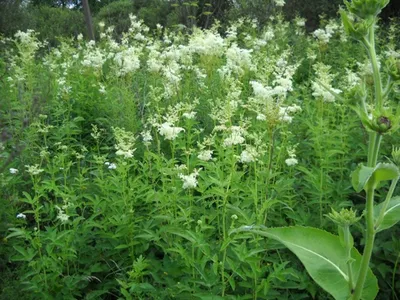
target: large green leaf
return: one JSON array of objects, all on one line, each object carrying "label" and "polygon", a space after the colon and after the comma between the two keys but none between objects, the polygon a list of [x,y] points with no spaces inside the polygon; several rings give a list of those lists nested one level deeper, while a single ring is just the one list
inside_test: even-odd
[{"label": "large green leaf", "polygon": [[[389,202],[385,212],[384,213],[384,217],[382,222],[375,231],[379,232],[389,228],[393,226],[398,222],[400,221],[400,197],[398,196],[393,198],[392,198]],[[374,212],[375,218],[378,218],[379,214],[383,207],[384,203],[383,202],[378,205],[374,207]]]},{"label": "large green leaf", "polygon": [[[262,226],[243,226],[233,232],[241,232],[245,231],[264,236],[279,241],[292,251],[300,260],[316,283],[338,300],[346,300],[350,297],[349,284],[349,277],[346,264],[347,258],[345,248],[341,245],[339,237],[322,230],[316,228],[295,226],[294,227],[269,228]],[[378,292],[377,279],[369,268],[361,299],[368,300],[374,300]],[[355,248],[352,248],[351,254],[353,261],[353,276],[359,272],[361,261],[361,256]]]},{"label": "large green leaf", "polygon": [[378,185],[380,181],[391,180],[397,178],[400,174],[399,170],[397,166],[391,163],[378,163],[374,168],[365,166],[361,164],[352,172],[352,185],[356,192],[359,192],[364,189],[368,185],[373,184],[374,188]]}]

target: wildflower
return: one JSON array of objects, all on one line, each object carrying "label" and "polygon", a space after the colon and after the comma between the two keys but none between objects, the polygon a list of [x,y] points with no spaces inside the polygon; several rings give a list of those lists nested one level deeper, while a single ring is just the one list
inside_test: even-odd
[{"label": "wildflower", "polygon": [[208,161],[212,159],[212,157],[213,151],[211,150],[205,150],[201,151],[197,157],[198,158],[203,161]]},{"label": "wildflower", "polygon": [[248,146],[247,145],[246,150],[243,150],[240,156],[240,162],[245,163],[250,163],[256,161],[258,154],[256,150],[253,146]]},{"label": "wildflower", "polygon": [[183,114],[182,116],[188,119],[194,119],[196,115],[196,112],[192,111],[193,112],[187,112],[183,113]]},{"label": "wildflower", "polygon": [[98,129],[97,125],[93,124],[91,124],[92,128],[91,136],[96,140],[100,140],[98,139],[100,138],[102,133],[104,130],[102,129]]},{"label": "wildflower", "polygon": [[317,98],[322,98],[326,102],[335,102],[335,94],[338,94],[342,92],[341,90],[333,88],[331,85],[332,79],[333,81],[333,76],[330,72],[331,67],[323,64],[324,63],[317,63],[314,67],[319,80],[312,82],[312,87],[313,91],[312,95]]},{"label": "wildflower", "polygon": [[285,162],[290,168],[290,166],[294,166],[298,164],[298,160],[296,159],[295,148],[297,146],[295,146],[291,148],[290,147],[287,151],[289,156],[289,158],[285,160]]},{"label": "wildflower", "polygon": [[149,130],[144,130],[146,131],[141,132],[142,139],[144,144],[147,146],[149,146],[151,141],[153,140],[151,133]]},{"label": "wildflower", "polygon": [[40,152],[39,155],[41,158],[45,158],[50,156],[50,152],[46,149],[48,149],[48,147],[43,148]]},{"label": "wildflower", "polygon": [[26,169],[27,167],[27,172],[31,174],[32,175],[37,175],[44,171],[43,169],[39,169],[39,164],[34,164],[36,165],[31,166],[33,165],[25,165]]},{"label": "wildflower", "polygon": [[181,165],[176,164],[175,167],[176,170],[187,170],[187,166],[184,164],[179,164]]},{"label": "wildflower", "polygon": [[285,0],[274,0],[276,6],[281,7],[283,7],[285,4]]},{"label": "wildflower", "polygon": [[298,160],[296,158],[292,157],[287,159],[286,158],[285,162],[287,165],[288,166],[294,166],[298,164]]},{"label": "wildflower", "polygon": [[171,123],[167,122],[165,122],[159,126],[159,130],[158,130],[161,136],[165,136],[163,137],[168,140],[172,140],[176,139],[176,138],[181,131],[185,131],[184,128],[178,127],[173,127]]},{"label": "wildflower", "polygon": [[22,213],[18,213],[20,214],[17,214],[16,218],[25,219],[26,219],[26,215]]},{"label": "wildflower", "polygon": [[256,119],[260,121],[265,121],[266,120],[266,116],[264,114],[258,113]]},{"label": "wildflower", "polygon": [[179,178],[182,179],[183,183],[183,189],[187,189],[196,188],[198,183],[197,178],[199,174],[199,170],[194,169],[194,172],[188,175],[178,174]]},{"label": "wildflower", "polygon": [[105,94],[106,92],[105,86],[101,84],[99,84],[99,91],[101,94]]},{"label": "wildflower", "polygon": [[14,168],[10,168],[9,170],[10,174],[16,174],[20,171],[19,170]]},{"label": "wildflower", "polygon": [[223,141],[224,146],[229,146],[241,144],[245,141],[244,137],[242,136],[244,133],[244,129],[239,126],[233,126],[230,128],[231,132],[230,136]]},{"label": "wildflower", "polygon": [[296,23],[296,26],[300,27],[304,27],[305,25],[306,19],[302,18],[297,18],[295,19]]},{"label": "wildflower", "polygon": [[58,210],[58,214],[56,218],[60,220],[63,223],[67,222],[70,216],[65,213],[63,209],[57,206],[55,206]]},{"label": "wildflower", "polygon": [[136,149],[137,148],[133,148],[136,140],[132,133],[128,132],[123,129],[117,127],[113,127],[114,135],[117,142],[118,143],[114,146],[117,150],[116,155],[120,156],[124,156],[124,158],[132,158],[133,154]]},{"label": "wildflower", "polygon": [[108,166],[108,169],[116,169],[117,167],[118,166],[114,163],[110,163]]},{"label": "wildflower", "polygon": [[327,31],[323,29],[318,29],[313,32],[314,37],[318,39],[321,42],[325,44],[327,44],[332,36],[332,33]]}]

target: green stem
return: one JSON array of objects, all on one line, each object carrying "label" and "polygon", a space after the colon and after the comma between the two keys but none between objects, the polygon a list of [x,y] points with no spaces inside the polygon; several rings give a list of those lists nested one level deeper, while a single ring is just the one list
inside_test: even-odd
[{"label": "green stem", "polygon": [[229,180],[223,200],[223,217],[222,215],[223,243],[224,247],[222,261],[221,269],[222,291],[222,297],[226,296],[225,295],[226,286],[225,279],[225,269],[226,255],[227,247],[225,244],[226,240],[228,237],[226,225],[227,207],[229,194],[230,188],[231,190],[233,173],[234,172],[236,163],[234,157],[231,157],[232,161],[231,169],[229,175]]},{"label": "green stem", "polygon": [[374,242],[375,235],[374,224],[374,213],[373,209],[374,205],[374,186],[369,186],[366,192],[367,196],[366,211],[365,219],[366,217],[366,236],[365,234],[366,241],[362,258],[361,265],[356,285],[352,298],[354,300],[358,300],[361,298],[362,292],[367,274],[370,260],[372,253]]},{"label": "green stem", "polygon": [[352,263],[351,251],[353,246],[352,237],[350,231],[349,226],[343,227],[345,246],[346,244],[347,260],[347,267],[349,279],[349,289],[351,292],[354,288],[353,276]]},{"label": "green stem", "polygon": [[381,140],[382,140],[382,136],[381,134],[376,132],[372,132],[371,134],[370,132],[368,151],[368,157],[367,166],[370,167],[374,167],[376,166],[379,152]]},{"label": "green stem", "polygon": [[377,108],[379,112],[383,107],[382,86],[381,78],[378,63],[375,47],[375,35],[374,28],[375,22],[371,27],[369,31],[369,42],[367,47],[373,71],[374,82],[375,90],[375,100],[376,108]]}]

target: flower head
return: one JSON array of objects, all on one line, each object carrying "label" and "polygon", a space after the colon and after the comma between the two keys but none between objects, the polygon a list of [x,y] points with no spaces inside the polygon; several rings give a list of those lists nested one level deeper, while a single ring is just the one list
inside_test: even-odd
[{"label": "flower head", "polygon": [[160,135],[164,136],[164,138],[168,140],[172,140],[176,139],[176,138],[181,131],[185,131],[184,128],[178,127],[173,127],[171,123],[167,122],[165,122],[159,126],[159,130]]},{"label": "flower head", "polygon": [[43,169],[39,169],[39,164],[34,164],[36,165],[25,165],[26,169],[27,167],[27,172],[31,174],[32,175],[37,175],[44,171]]},{"label": "flower head", "polygon": [[114,135],[117,142],[118,143],[114,146],[117,150],[116,155],[120,156],[124,156],[124,158],[129,158],[133,157],[133,154],[136,149],[134,146],[136,139],[132,133],[128,132],[123,129],[117,127],[113,127]]},{"label": "flower head", "polygon": [[9,170],[10,174],[16,174],[20,171],[19,170],[14,168],[10,168]]},{"label": "flower head", "polygon": [[213,151],[211,150],[205,150],[201,151],[197,157],[198,158],[203,161],[208,161],[212,159],[212,157]]},{"label": "flower head", "polygon": [[181,180],[182,178],[183,184],[183,189],[187,189],[196,188],[198,183],[197,178],[201,169],[199,170],[194,169],[193,173],[186,175],[180,174],[178,175]]},{"label": "flower head", "polygon": [[20,214],[17,214],[16,218],[25,219],[26,219],[26,215],[22,213],[18,213]]}]

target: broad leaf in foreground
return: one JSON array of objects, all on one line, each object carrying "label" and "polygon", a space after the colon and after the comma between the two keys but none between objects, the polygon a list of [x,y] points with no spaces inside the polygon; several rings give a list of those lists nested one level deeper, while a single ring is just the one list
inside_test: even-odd
[{"label": "broad leaf in foreground", "polygon": [[[349,277],[347,269],[347,258],[345,248],[341,245],[339,237],[325,231],[316,228],[299,226],[293,227],[269,228],[262,226],[244,226],[232,232],[249,232],[267,237],[279,241],[292,251],[300,260],[316,283],[338,300],[346,300],[350,297],[349,284]],[[369,268],[361,299],[368,300],[374,300],[378,292],[377,279]],[[355,248],[352,248],[351,255],[353,260],[353,276],[357,275],[359,271],[361,262],[361,256]],[[354,283],[357,278],[353,278]]]},{"label": "broad leaf in foreground", "polygon": [[[393,226],[398,222],[400,221],[400,197],[398,196],[393,198],[392,198],[389,202],[385,212],[384,211],[384,216],[383,220],[376,230],[378,232],[382,231],[389,228]],[[380,212],[383,207],[384,203],[382,203],[374,207],[374,212],[375,218],[378,218]]]}]

